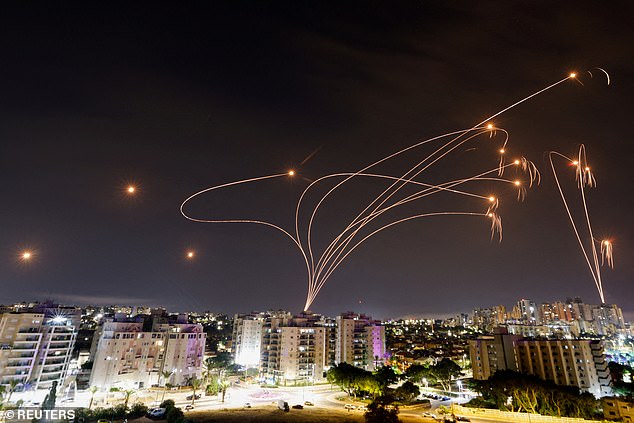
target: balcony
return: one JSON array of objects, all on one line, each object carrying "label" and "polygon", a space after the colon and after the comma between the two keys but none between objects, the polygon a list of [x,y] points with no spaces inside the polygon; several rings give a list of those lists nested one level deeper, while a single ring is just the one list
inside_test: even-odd
[{"label": "balcony", "polygon": [[27,367],[31,367],[31,363],[29,362],[20,362],[12,364],[8,364],[4,367],[7,369],[15,369]]},{"label": "balcony", "polygon": [[15,350],[33,350],[33,351],[37,349],[36,346],[30,345],[26,344],[28,345],[14,345],[12,349]]}]

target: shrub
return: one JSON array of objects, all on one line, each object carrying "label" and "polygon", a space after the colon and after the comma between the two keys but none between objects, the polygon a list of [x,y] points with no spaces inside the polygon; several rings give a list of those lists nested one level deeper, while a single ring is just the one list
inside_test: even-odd
[{"label": "shrub", "polygon": [[166,418],[168,423],[179,423],[183,421],[184,419],[184,414],[180,408],[175,407],[168,410]]},{"label": "shrub", "polygon": [[161,408],[165,408],[168,410],[175,407],[175,403],[173,400],[169,399],[168,400],[164,400],[160,405]]},{"label": "shrub", "polygon": [[148,411],[148,407],[141,403],[136,403],[131,406],[129,413],[128,411],[128,417],[131,418],[136,418],[144,416]]}]

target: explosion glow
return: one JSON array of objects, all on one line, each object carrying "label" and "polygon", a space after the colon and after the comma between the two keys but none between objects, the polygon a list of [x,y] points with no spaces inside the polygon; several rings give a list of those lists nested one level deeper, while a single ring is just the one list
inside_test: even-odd
[{"label": "explosion glow", "polygon": [[[588,210],[585,192],[585,187],[596,187],[596,181],[587,164],[585,145],[580,145],[577,159],[572,159],[560,153],[553,151],[549,152],[549,161],[559,193],[583,255],[588,266],[598,291],[602,303],[605,303],[601,270],[601,265],[606,263],[612,268],[614,264],[612,243],[608,240],[597,240],[594,236]],[[553,159],[558,157],[565,159],[569,164],[575,168],[575,174],[583,208],[584,224],[587,234],[587,238],[582,238],[566,198],[562,187],[554,164]],[[597,253],[597,243],[600,248],[599,253]],[[590,255],[588,254],[587,247],[590,247]],[[601,257],[601,263],[599,263],[599,254]]]},{"label": "explosion glow", "polygon": [[[572,73],[566,77],[518,101],[503,109],[470,128],[452,132],[424,140],[389,155],[355,172],[344,172],[325,175],[311,182],[303,191],[296,204],[294,234],[278,225],[267,221],[248,219],[207,219],[192,217],[185,212],[185,206],[191,200],[207,192],[249,183],[294,176],[294,170],[283,173],[241,180],[207,188],[193,194],[184,200],[180,207],[181,214],[188,220],[203,223],[242,223],[259,224],[275,228],[291,239],[298,249],[306,265],[308,289],[304,310],[308,310],[333,273],[351,253],[367,240],[378,233],[399,224],[417,219],[446,216],[468,216],[488,219],[490,223],[491,238],[497,237],[502,241],[502,220],[498,213],[499,197],[485,192],[479,193],[477,187],[484,184],[483,189],[490,188],[491,184],[503,184],[516,191],[518,200],[524,200],[527,188],[540,183],[540,175],[535,165],[524,157],[517,158],[506,164],[509,134],[505,130],[490,123],[492,119],[522,103],[568,80],[576,78],[576,74]],[[344,186],[360,179],[369,179],[389,185],[378,196],[369,199],[367,205],[321,250],[314,246],[313,232],[317,213],[324,206],[327,199]],[[483,135],[498,145],[491,147],[497,162],[495,166],[467,176],[461,176],[433,183],[420,180],[426,171],[454,155],[457,149],[468,143],[483,143]],[[420,201],[441,193],[476,200],[475,209],[467,207],[460,210],[429,210],[429,203],[426,208],[405,217],[389,217],[389,212],[406,204],[419,206]],[[413,152],[422,147],[428,147],[432,152],[424,154],[414,166],[398,176],[379,173],[374,168],[408,152]],[[305,210],[305,205],[315,190],[327,182],[335,183],[325,193],[315,199],[315,205]],[[504,174],[509,167],[513,167],[516,174],[524,174],[525,180],[504,178]],[[602,243],[607,263],[611,263],[611,244]],[[581,174],[584,186],[593,180],[589,170]],[[600,289],[600,275],[598,285]]]}]

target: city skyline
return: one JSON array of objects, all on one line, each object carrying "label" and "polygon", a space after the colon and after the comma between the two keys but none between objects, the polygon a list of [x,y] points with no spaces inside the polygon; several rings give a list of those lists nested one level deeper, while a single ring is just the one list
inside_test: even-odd
[{"label": "city skyline", "polygon": [[[508,130],[513,149],[535,162],[542,172],[542,183],[517,204],[514,191],[500,191],[505,240],[491,243],[488,224],[469,220],[412,223],[376,238],[348,258],[310,308],[325,315],[349,309],[377,316],[450,315],[481,305],[508,304],[521,297],[538,301],[579,296],[593,304],[599,302],[592,278],[580,254],[543,154],[553,149],[572,156],[583,142],[598,182],[588,201],[598,238],[614,239],[616,269],[603,272],[606,303],[618,303],[632,320],[634,232],[630,217],[633,198],[627,159],[633,151],[627,141],[634,69],[630,60],[632,31],[616,7],[588,11],[592,3],[580,3],[574,10],[555,5],[545,17],[539,5],[486,4],[474,11],[462,6],[402,4],[385,17],[379,5],[302,8],[244,8],[229,5],[185,11],[129,6],[123,18],[121,11],[12,7],[5,13],[1,49],[7,62],[3,72],[2,177],[4,235],[0,245],[4,303],[38,297],[64,302],[162,304],[170,309],[236,312],[268,307],[301,311],[306,289],[302,264],[286,239],[267,228],[199,225],[183,220],[177,210],[183,199],[200,189],[246,178],[295,170],[294,179],[212,199],[198,210],[215,217],[260,218],[291,228],[293,220],[288,207],[309,182],[332,171],[352,172],[394,151],[440,133],[467,128],[501,108],[577,71],[584,85],[570,81],[504,115],[495,124]],[[364,187],[323,218],[324,227],[335,232],[334,215],[354,212]],[[584,73],[599,67],[609,71],[610,86],[601,75]],[[574,189],[574,174],[559,175]],[[470,158],[460,151],[462,163]]]}]

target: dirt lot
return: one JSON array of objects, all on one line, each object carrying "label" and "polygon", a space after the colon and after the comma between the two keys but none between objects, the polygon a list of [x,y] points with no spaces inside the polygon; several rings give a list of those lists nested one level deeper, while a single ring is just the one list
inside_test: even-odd
[{"label": "dirt lot", "polygon": [[[198,423],[241,423],[245,422],[262,423],[328,423],[332,422],[343,423],[364,423],[363,413],[356,411],[349,412],[342,410],[329,409],[317,407],[306,407],[302,410],[291,409],[290,412],[284,412],[271,405],[249,409],[239,409],[190,412],[185,415]],[[400,418],[405,423],[422,423],[424,419],[401,415]]]}]

